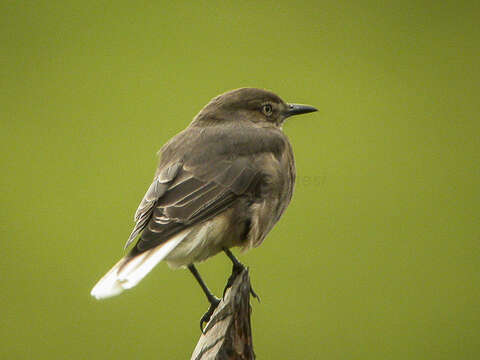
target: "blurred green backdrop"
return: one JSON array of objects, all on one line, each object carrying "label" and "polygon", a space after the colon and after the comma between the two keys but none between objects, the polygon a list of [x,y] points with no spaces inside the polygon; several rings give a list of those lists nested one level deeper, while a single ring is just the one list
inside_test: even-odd
[{"label": "blurred green backdrop", "polygon": [[[122,254],[122,247],[132,227],[132,215],[151,180],[156,164],[155,154],[162,144],[184,127],[208,100],[219,93],[244,85],[271,89],[287,101],[314,104],[321,112],[293,119],[284,127],[294,146],[298,170],[298,183],[291,207],[261,247],[240,257],[251,269],[252,280],[263,301],[253,304],[254,346],[259,359],[478,359],[480,355],[480,143],[479,2],[451,1],[367,1],[239,2],[2,1],[0,7],[0,95],[2,170],[1,175],[1,306],[0,351],[1,359],[188,359],[199,337],[198,319],[208,307],[202,293],[188,271],[172,271],[163,263],[133,291],[101,303],[88,296],[91,287]],[[230,270],[230,262],[220,255],[198,267],[211,287],[220,294]]]}]

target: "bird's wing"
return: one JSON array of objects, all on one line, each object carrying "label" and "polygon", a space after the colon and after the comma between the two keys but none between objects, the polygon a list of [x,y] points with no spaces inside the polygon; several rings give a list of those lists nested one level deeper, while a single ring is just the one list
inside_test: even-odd
[{"label": "bird's wing", "polygon": [[125,245],[125,249],[133,242],[138,235],[145,227],[152,214],[156,202],[167,190],[170,182],[175,178],[182,166],[182,162],[177,162],[172,165],[167,167],[161,171],[158,172],[139,205],[134,216],[135,225]]},{"label": "bird's wing", "polygon": [[161,244],[180,231],[196,223],[209,219],[225,210],[240,196],[248,191],[255,184],[259,177],[259,170],[254,168],[246,156],[235,160],[221,160],[215,163],[208,161],[202,164],[186,165],[180,162],[172,165],[159,173],[149,188],[136,213],[135,218],[136,224],[127,243],[126,247],[136,238],[138,234],[142,233],[133,251],[139,253]]}]

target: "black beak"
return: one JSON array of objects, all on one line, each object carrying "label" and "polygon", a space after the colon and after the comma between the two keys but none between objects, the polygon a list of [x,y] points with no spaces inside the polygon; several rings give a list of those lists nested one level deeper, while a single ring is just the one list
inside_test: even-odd
[{"label": "black beak", "polygon": [[313,112],[319,111],[314,107],[309,105],[295,104],[287,104],[287,106],[286,117]]}]

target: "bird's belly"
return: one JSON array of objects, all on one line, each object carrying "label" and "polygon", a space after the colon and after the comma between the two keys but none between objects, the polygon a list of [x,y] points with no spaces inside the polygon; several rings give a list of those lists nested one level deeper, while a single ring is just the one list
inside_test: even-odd
[{"label": "bird's belly", "polygon": [[229,230],[230,226],[230,215],[228,210],[227,212],[217,216],[212,219],[202,223],[195,225],[182,242],[173,250],[169,254],[165,259],[170,267],[176,268],[203,261],[223,250],[223,248],[229,248],[235,245],[235,239],[233,235]]}]

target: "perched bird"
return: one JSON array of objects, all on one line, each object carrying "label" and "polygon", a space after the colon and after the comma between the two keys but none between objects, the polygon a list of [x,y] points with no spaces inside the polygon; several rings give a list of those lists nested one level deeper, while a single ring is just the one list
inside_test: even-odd
[{"label": "perched bird", "polygon": [[187,266],[203,289],[211,306],[201,320],[200,325],[208,321],[219,301],[210,291],[201,278],[194,264],[223,251],[233,261],[233,270],[228,284],[244,267],[228,249],[238,246],[245,250],[259,246],[286,209],[291,199],[296,175],[292,148],[287,137],[282,130],[283,123],[290,116],[318,111],[312,106],[286,103],[279,97],[270,91],[254,88],[241,88],[216,96],[198,113],[188,127],[165,144],[160,151],[160,162],[152,182],[134,215],[135,225],[126,243],[125,249],[137,239],[135,246],[101,278],[91,291],[91,295],[98,299],[114,296],[137,285],[162,259],[174,268]]}]

